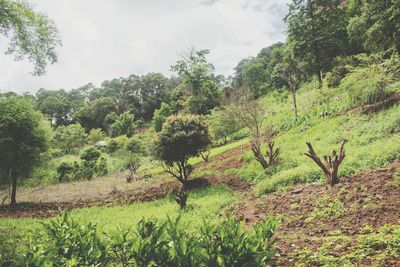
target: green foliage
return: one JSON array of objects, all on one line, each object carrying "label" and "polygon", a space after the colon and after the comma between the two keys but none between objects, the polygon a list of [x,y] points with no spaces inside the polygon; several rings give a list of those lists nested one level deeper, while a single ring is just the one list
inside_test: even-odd
[{"label": "green foliage", "polygon": [[104,157],[100,157],[97,163],[96,170],[96,174],[100,176],[104,176],[104,175],[108,174],[108,166],[107,159]]},{"label": "green foliage", "polygon": [[400,22],[400,5],[398,1],[394,0],[387,1],[385,0],[366,0],[362,3],[359,14],[350,19],[348,30],[350,37],[353,41],[361,43],[366,50],[372,52],[378,52],[385,51],[392,48],[400,49]]},{"label": "green foliage", "polygon": [[175,65],[171,66],[171,70],[177,72],[182,82],[175,88],[175,101],[180,103],[176,105],[177,109],[184,109],[187,113],[194,114],[208,114],[210,110],[219,105],[220,99],[220,85],[214,74],[214,66],[207,62],[206,56],[209,52],[209,50],[200,50],[198,51],[191,49],[183,56],[181,60],[177,61]]},{"label": "green foliage", "polygon": [[168,104],[166,103],[161,103],[161,107],[159,109],[155,110],[153,119],[154,121],[154,127],[156,131],[156,132],[160,132],[162,128],[162,126],[166,120],[166,118],[172,115],[172,110]]},{"label": "green foliage", "polygon": [[107,153],[113,153],[119,149],[119,145],[117,141],[113,139],[111,139],[107,142],[106,149]]},{"label": "green foliage", "polygon": [[60,182],[67,182],[75,180],[80,167],[78,163],[76,161],[72,163],[68,162],[61,162],[56,171],[57,171],[57,180]]},{"label": "green foliage", "polygon": [[388,98],[392,92],[389,90],[388,85],[400,79],[400,61],[398,55],[394,54],[390,59],[384,60],[380,55],[376,55],[367,57],[362,54],[356,57],[358,61],[365,62],[359,67],[349,67],[350,74],[345,77],[340,84],[340,88],[349,92],[349,94],[353,101],[353,105],[368,104],[373,104]]},{"label": "green foliage", "polygon": [[26,178],[32,172],[33,168],[39,164],[42,158],[43,153],[47,151],[51,137],[51,130],[48,124],[45,122],[42,114],[34,109],[32,104],[28,99],[17,97],[12,97],[8,98],[0,98],[0,105],[0,174],[3,178],[10,177],[13,181],[13,187],[12,202],[15,202],[15,192],[18,179]]},{"label": "green foliage", "polygon": [[114,136],[127,135],[125,136],[130,137],[133,135],[136,128],[135,119],[134,115],[129,112],[125,112],[119,116],[112,125],[111,128],[112,135]]},{"label": "green foliage", "polygon": [[126,146],[126,150],[127,150],[132,153],[139,154],[145,154],[146,151],[145,150],[144,145],[141,140],[135,137],[132,137],[127,141]]},{"label": "green foliage", "polygon": [[24,232],[19,232],[15,231],[15,228],[7,227],[0,227],[0,265],[5,267],[10,266],[18,266],[23,260],[23,256],[24,248],[26,244],[24,243],[26,237]]},{"label": "green foliage", "polygon": [[100,141],[104,140],[106,136],[104,132],[100,129],[91,129],[89,133],[87,139],[90,145],[91,144],[95,144]]},{"label": "green foliage", "polygon": [[81,224],[69,216],[65,211],[60,217],[56,219],[44,224],[45,236],[31,243],[29,250],[26,255],[25,264],[29,266],[107,266],[109,259],[106,246],[98,235],[96,224]]},{"label": "green foliage", "polygon": [[207,125],[203,117],[191,115],[179,115],[169,117],[163,127],[161,132],[159,134],[155,144],[155,153],[158,158],[164,161],[168,164],[173,164],[176,162],[187,162],[188,158],[199,156],[201,152],[205,150],[210,143],[210,138]]},{"label": "green foliage", "polygon": [[328,219],[330,220],[335,219],[343,214],[345,210],[344,209],[344,204],[338,199],[332,199],[329,195],[326,195],[322,196],[316,200],[317,207],[313,210],[309,216],[305,221],[310,222],[317,218],[322,219]]},{"label": "green foliage", "polygon": [[87,136],[83,127],[79,124],[70,124],[72,125],[64,126],[60,126],[56,129],[55,134],[55,141],[57,146],[64,150],[68,153],[70,153],[74,151],[81,147],[86,141]]},{"label": "green foliage", "polygon": [[93,162],[97,161],[97,160],[101,155],[101,153],[97,148],[93,147],[89,147],[82,152],[80,156],[80,159],[88,162]]},{"label": "green foliage", "polygon": [[45,70],[48,63],[52,64],[57,61],[56,48],[61,44],[57,30],[54,24],[45,14],[34,11],[31,5],[24,1],[2,0],[0,2],[0,33],[6,37],[10,38],[10,43],[6,54],[14,54],[17,61],[26,57],[34,64],[35,68],[33,73],[36,75],[41,75],[45,73]]},{"label": "green foliage", "polygon": [[[332,67],[333,59],[344,52],[349,50],[349,42],[347,36],[347,23],[348,19],[345,9],[339,7],[339,1],[333,1],[317,0],[313,1],[297,0],[293,0],[289,7],[289,13],[285,19],[287,23],[288,31],[287,44],[293,52],[294,58],[299,62],[305,62],[308,74],[314,74],[321,78],[321,71],[328,71]],[[322,86],[322,80],[320,79],[320,87]]]},{"label": "green foliage", "polygon": [[[329,89],[308,89],[303,86],[299,94],[299,102],[302,109],[307,105],[308,122],[304,125],[300,116],[299,126],[282,126],[282,122],[290,120],[287,109],[290,104],[287,100],[281,101],[275,96],[270,95],[261,100],[264,105],[268,105],[275,116],[267,119],[267,122],[282,133],[276,137],[276,145],[282,148],[281,158],[285,160],[270,173],[264,174],[262,169],[257,166],[257,162],[253,161],[250,151],[245,155],[246,163],[240,170],[236,170],[237,174],[247,180],[259,182],[255,188],[256,192],[261,193],[272,192],[297,183],[304,183],[316,181],[323,177],[318,168],[305,160],[303,154],[306,150],[305,142],[312,141],[316,150],[322,150],[320,154],[328,154],[337,147],[337,143],[344,138],[349,139],[346,150],[348,152],[340,171],[339,175],[351,175],[361,171],[388,164],[400,154],[400,146],[397,129],[399,114],[399,107],[395,106],[386,110],[368,115],[352,114],[344,114],[336,116],[324,115],[336,112],[346,112],[353,104],[348,92],[342,86],[336,91]],[[394,91],[398,90],[398,86],[388,86],[387,90]]]},{"label": "green foliage", "polygon": [[242,87],[249,88],[255,98],[259,97],[267,92],[275,90],[283,86],[283,82],[274,75],[274,70],[277,64],[281,62],[282,58],[282,51],[285,45],[279,42],[262,49],[256,57],[243,60],[235,67],[235,77],[233,82],[233,86],[238,88]]},{"label": "green foliage", "polygon": [[121,228],[108,234],[106,240],[102,240],[97,234],[98,230],[96,224],[86,223],[80,223],[64,212],[59,218],[44,224],[45,236],[37,237],[35,241],[31,243],[26,254],[25,263],[29,265],[40,266],[51,264],[59,266],[105,266],[110,263],[119,264],[123,266],[242,266],[259,266],[271,263],[272,257],[275,253],[274,242],[272,238],[280,220],[270,217],[256,224],[251,231],[247,230],[242,223],[230,218],[219,224],[204,221],[201,231],[186,230],[182,225],[180,217],[173,219],[169,218],[164,222],[153,220],[139,220],[134,231]]},{"label": "green foliage", "polygon": [[215,109],[211,111],[210,115],[207,116],[207,120],[208,124],[210,127],[210,131],[213,136],[213,139],[216,140],[222,139],[223,140],[223,144],[227,143],[227,138],[242,128],[242,124],[238,123],[236,119],[225,112],[221,110],[217,110]]},{"label": "green foliage", "polygon": [[362,265],[385,266],[390,266],[397,262],[399,253],[400,229],[399,225],[387,225],[377,229],[367,225],[355,236],[336,235],[324,237],[322,240],[322,245],[316,250],[305,247],[296,251],[292,256],[296,258],[296,264],[299,266],[307,265],[326,266],[358,266]]},{"label": "green foliage", "polygon": [[88,131],[95,128],[100,128],[106,131],[108,130],[106,126],[106,119],[109,114],[113,114],[113,112],[116,112],[116,101],[114,97],[100,97],[88,103],[86,103],[80,106],[73,115],[74,118]]}]

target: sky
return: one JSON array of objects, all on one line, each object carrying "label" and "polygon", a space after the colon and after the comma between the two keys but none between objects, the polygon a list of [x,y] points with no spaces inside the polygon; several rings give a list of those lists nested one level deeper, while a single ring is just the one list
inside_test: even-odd
[{"label": "sky", "polygon": [[211,50],[208,59],[216,68],[216,74],[233,75],[233,69],[242,59],[256,55],[264,47],[285,39],[285,28],[282,19],[287,12],[288,0],[82,0],[30,0],[35,10],[46,13],[56,24],[63,44],[58,50],[58,63],[48,66],[46,74],[39,77],[31,75],[33,68],[32,63],[25,61],[14,61],[13,56],[5,55],[8,41],[4,36],[0,36],[0,92],[10,91],[35,93],[39,88],[54,89],[66,89],[77,88],[90,82],[100,86],[102,81],[134,74],[141,75],[150,72],[160,72],[168,76],[172,74],[170,68],[184,52],[191,48]]}]

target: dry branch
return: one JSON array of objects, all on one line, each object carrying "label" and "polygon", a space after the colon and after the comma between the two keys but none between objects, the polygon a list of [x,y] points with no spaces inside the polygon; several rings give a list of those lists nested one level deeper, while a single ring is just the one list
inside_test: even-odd
[{"label": "dry branch", "polygon": [[308,153],[305,153],[305,155],[312,159],[322,170],[326,178],[328,183],[331,187],[338,183],[339,183],[338,172],[339,167],[343,161],[345,157],[345,153],[344,146],[348,140],[343,140],[341,143],[339,154],[334,149],[331,156],[323,155],[323,163],[309,142],[306,143],[309,149]]}]

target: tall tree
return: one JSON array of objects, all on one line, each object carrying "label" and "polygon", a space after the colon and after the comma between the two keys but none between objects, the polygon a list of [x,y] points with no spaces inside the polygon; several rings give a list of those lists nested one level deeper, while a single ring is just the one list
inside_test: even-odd
[{"label": "tall tree", "polygon": [[360,9],[360,14],[352,18],[348,26],[348,31],[351,38],[353,40],[361,42],[364,47],[367,51],[374,52],[386,51],[391,48],[395,48],[400,51],[400,1],[396,0],[364,0],[361,5],[359,3]]},{"label": "tall tree", "polygon": [[0,171],[3,177],[10,177],[12,182],[11,205],[16,204],[16,195],[17,181],[28,176],[31,172],[34,166],[39,163],[41,154],[47,150],[51,136],[51,130],[45,121],[42,114],[34,109],[31,101],[20,97],[12,97],[8,98],[0,98]]},{"label": "tall tree", "polygon": [[197,50],[192,49],[183,55],[181,60],[177,61],[177,63],[170,68],[174,71],[177,72],[181,80],[180,85],[175,90],[176,95],[183,97],[184,105],[187,112],[194,114],[208,114],[210,110],[217,106],[220,101],[220,87],[218,83],[218,79],[214,74],[214,66],[207,61],[206,55],[209,54],[209,50]]},{"label": "tall tree", "polygon": [[282,49],[282,59],[280,63],[276,65],[273,71],[273,75],[282,80],[283,83],[291,94],[292,98],[294,118],[296,122],[298,117],[297,96],[297,91],[303,75],[304,71],[302,68],[301,63],[296,61],[291,53],[288,49]]},{"label": "tall tree", "polygon": [[56,49],[61,43],[57,30],[53,22],[44,14],[36,12],[26,1],[18,0],[0,0],[0,33],[10,39],[10,44],[6,54],[13,54],[16,60],[20,60],[26,57],[34,64],[34,75],[40,75],[44,74],[47,65],[55,63],[57,59]]},{"label": "tall tree", "polygon": [[346,10],[340,5],[342,0],[293,0],[289,7],[289,12],[285,20],[287,22],[288,46],[292,49],[296,60],[307,62],[308,73],[317,75],[320,87],[322,85],[322,73],[329,70],[331,68],[333,60],[336,56],[345,54],[348,49],[347,22]]}]

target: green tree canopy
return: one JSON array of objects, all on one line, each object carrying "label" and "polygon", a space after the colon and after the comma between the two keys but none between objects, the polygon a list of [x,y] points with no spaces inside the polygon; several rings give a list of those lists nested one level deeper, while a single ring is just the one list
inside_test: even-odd
[{"label": "green tree canopy", "polygon": [[12,187],[11,204],[16,204],[16,194],[17,180],[27,177],[31,172],[34,166],[40,162],[40,155],[47,150],[51,136],[51,130],[48,124],[44,119],[42,114],[34,109],[33,105],[29,100],[19,97],[12,97],[8,98],[0,98],[0,173],[3,178],[10,177],[12,180]]},{"label": "green tree canopy", "polygon": [[182,208],[186,205],[187,193],[187,184],[188,178],[192,171],[192,167],[187,161],[192,157],[199,156],[201,152],[205,151],[211,142],[207,124],[203,117],[196,115],[179,115],[169,117],[163,126],[162,131],[158,134],[154,149],[155,156],[165,163],[164,170],[176,178],[182,185],[182,186],[177,196],[177,201]]},{"label": "green tree canopy", "polygon": [[0,34],[10,39],[9,47],[6,53],[14,55],[16,60],[20,60],[26,57],[34,64],[34,75],[40,75],[44,74],[47,65],[55,63],[57,60],[56,48],[61,44],[56,27],[52,21],[44,14],[36,12],[26,1],[18,0],[0,0]]},{"label": "green tree canopy", "polygon": [[347,32],[347,25],[348,19],[345,9],[340,6],[341,0],[293,0],[289,7],[289,13],[285,19],[287,23],[287,45],[293,50],[293,54],[296,60],[306,62],[308,73],[317,75],[321,87],[322,85],[322,73],[330,70],[333,60],[336,56],[346,54],[349,48]]},{"label": "green tree canopy", "polygon": [[400,1],[396,0],[366,0],[359,4],[361,13],[352,18],[348,26],[348,31],[352,40],[361,42],[364,47],[367,51],[374,52],[386,51],[391,48],[395,48],[400,51]]}]

